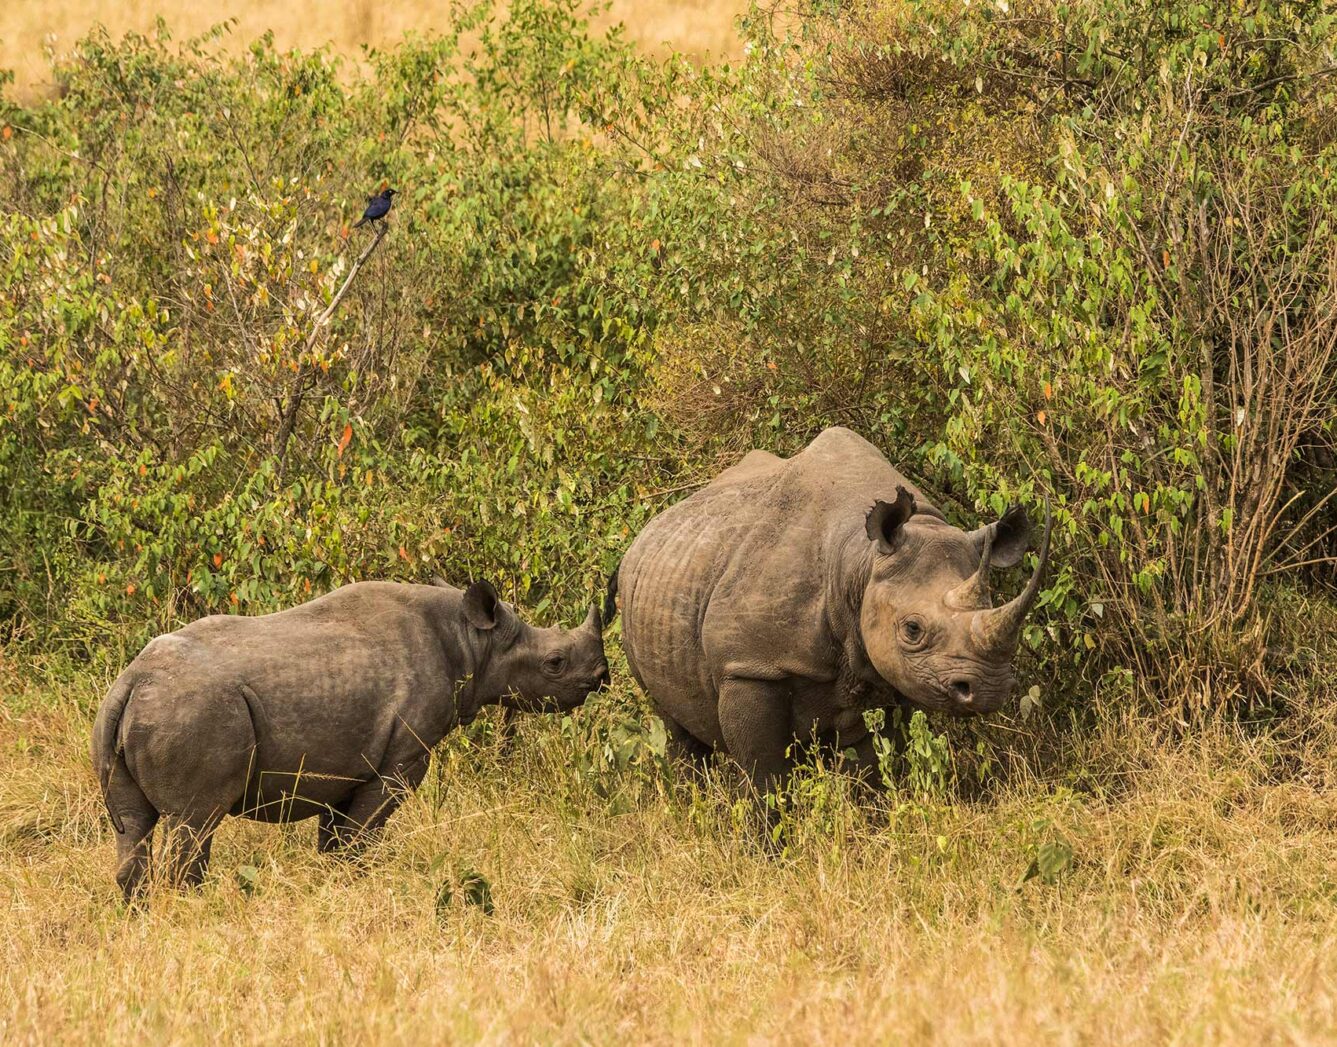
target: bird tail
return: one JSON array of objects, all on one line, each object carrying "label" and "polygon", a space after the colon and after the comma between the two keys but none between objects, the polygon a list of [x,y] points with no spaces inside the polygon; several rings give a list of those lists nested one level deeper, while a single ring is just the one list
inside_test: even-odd
[{"label": "bird tail", "polygon": [[366,223],[369,220],[365,217],[364,217],[354,224],[352,228],[356,229]]}]

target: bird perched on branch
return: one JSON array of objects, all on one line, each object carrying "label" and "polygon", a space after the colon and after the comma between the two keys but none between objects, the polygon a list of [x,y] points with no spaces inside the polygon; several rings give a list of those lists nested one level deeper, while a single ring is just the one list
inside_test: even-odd
[{"label": "bird perched on branch", "polygon": [[379,194],[368,198],[368,204],[361,219],[352,228],[357,228],[368,222],[374,222],[385,217],[391,209],[393,196],[397,193],[394,188],[387,188]]}]

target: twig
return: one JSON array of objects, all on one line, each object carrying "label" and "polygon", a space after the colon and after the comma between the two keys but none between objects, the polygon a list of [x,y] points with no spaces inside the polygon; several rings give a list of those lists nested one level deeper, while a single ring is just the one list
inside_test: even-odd
[{"label": "twig", "polygon": [[278,460],[277,478],[282,481],[286,465],[286,452],[312,369],[309,358],[318,338],[331,319],[359,272],[388,231],[388,225],[381,224],[376,227],[375,237],[353,264],[345,281],[322,314],[317,318],[303,347],[298,372],[293,381],[292,387],[276,439],[275,449]]}]

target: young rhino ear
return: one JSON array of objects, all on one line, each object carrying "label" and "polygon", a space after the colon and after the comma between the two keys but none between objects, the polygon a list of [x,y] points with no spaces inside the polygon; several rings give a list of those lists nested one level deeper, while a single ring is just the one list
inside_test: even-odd
[{"label": "young rhino ear", "polygon": [[894,502],[877,501],[866,516],[866,531],[869,538],[878,547],[878,551],[884,554],[892,554],[899,544],[901,537],[901,529],[915,511],[915,502],[913,496],[903,487],[898,485],[896,498]]},{"label": "young rhino ear", "polygon": [[465,619],[474,627],[483,631],[494,629],[498,623],[499,613],[499,598],[493,586],[486,581],[479,580],[471,583],[466,590],[463,597],[463,612]]}]

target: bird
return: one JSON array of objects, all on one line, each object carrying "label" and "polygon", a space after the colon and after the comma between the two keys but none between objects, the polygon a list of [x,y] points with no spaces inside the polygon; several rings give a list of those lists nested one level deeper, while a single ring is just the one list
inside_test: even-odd
[{"label": "bird", "polygon": [[392,188],[386,188],[382,193],[368,198],[368,204],[362,217],[352,228],[357,228],[368,222],[374,222],[384,217],[391,210],[392,200],[397,191]]}]

